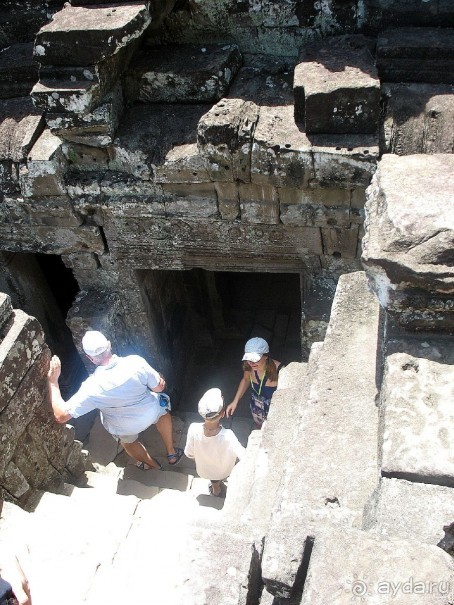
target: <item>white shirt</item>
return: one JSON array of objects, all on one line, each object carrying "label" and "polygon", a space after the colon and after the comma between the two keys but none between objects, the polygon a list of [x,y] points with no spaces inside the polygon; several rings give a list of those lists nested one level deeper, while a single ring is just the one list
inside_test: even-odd
[{"label": "white shirt", "polygon": [[195,459],[197,474],[203,478],[213,480],[221,480],[229,476],[237,460],[243,456],[245,449],[240,443],[231,429],[226,429],[222,427],[220,431],[217,435],[206,437],[203,429],[204,423],[192,423],[188,429],[187,440],[184,452],[187,457]]},{"label": "white shirt", "polygon": [[97,366],[93,374],[83,382],[78,392],[67,401],[67,412],[76,418],[96,408],[101,411],[101,420],[107,431],[114,435],[133,435],[141,432],[157,421],[162,414],[158,394],[149,391],[160,383],[160,375],[142,357],[135,355],[120,357],[114,355],[110,363],[105,366]]}]

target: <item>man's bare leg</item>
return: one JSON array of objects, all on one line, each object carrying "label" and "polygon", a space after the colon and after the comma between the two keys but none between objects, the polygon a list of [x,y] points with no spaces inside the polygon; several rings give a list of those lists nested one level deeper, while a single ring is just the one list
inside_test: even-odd
[{"label": "man's bare leg", "polygon": [[137,461],[142,462],[155,469],[159,469],[160,467],[157,462],[151,457],[143,444],[137,440],[132,443],[127,443],[121,442],[121,444],[127,453],[133,458]]},{"label": "man's bare leg", "polygon": [[168,455],[176,454],[173,442],[173,437],[172,420],[171,416],[168,412],[160,417],[156,424],[156,427],[160,435],[166,449]]}]

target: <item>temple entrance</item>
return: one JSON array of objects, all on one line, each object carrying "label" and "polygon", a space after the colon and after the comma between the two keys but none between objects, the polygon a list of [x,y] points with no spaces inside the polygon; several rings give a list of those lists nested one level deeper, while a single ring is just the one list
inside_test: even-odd
[{"label": "temple entrance", "polygon": [[[245,342],[252,336],[259,336],[268,340],[272,357],[282,362],[301,361],[301,287],[299,274],[213,272],[200,269],[194,269],[189,271],[139,271],[138,276],[152,331],[171,374],[165,376],[174,389],[172,396],[175,409],[181,412],[194,412],[197,408],[197,402],[206,389],[216,386],[221,388],[228,403],[233,396],[242,374],[241,361]],[[236,415],[248,415],[247,406],[240,405]]]}]

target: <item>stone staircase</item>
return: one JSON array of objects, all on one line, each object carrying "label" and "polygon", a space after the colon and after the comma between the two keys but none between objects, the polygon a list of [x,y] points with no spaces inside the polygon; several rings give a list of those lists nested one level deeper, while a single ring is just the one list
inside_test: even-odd
[{"label": "stone staircase", "polygon": [[[454,501],[452,481],[454,474],[446,449],[449,438],[449,412],[442,404],[449,391],[448,374],[452,355],[441,340],[422,341],[417,335],[412,342],[382,322],[377,301],[368,290],[364,273],[358,272],[340,278],[324,343],[313,344],[308,364],[293,363],[282,370],[269,417],[261,431],[251,431],[250,420],[233,419],[233,428],[243,442],[248,441],[246,455],[231,473],[225,503],[208,495],[207,482],[195,477],[193,462],[184,459],[178,467],[160,471],[138,471],[96,422],[88,444],[98,472],[85,472],[79,486],[65,484],[62,494],[44,493],[32,514],[6,502],[0,525],[1,543],[23,545],[22,561],[31,581],[34,605],[151,602],[161,605],[301,605],[345,604],[367,595],[368,603],[415,605],[419,602],[448,605],[454,578],[454,562],[442,548],[453,549],[449,531]],[[440,420],[425,414],[402,427],[393,415],[395,404],[389,394],[397,390],[396,375],[408,385],[408,370],[418,364],[421,384],[427,384]],[[142,437],[151,454],[165,463],[165,455],[153,426]],[[190,413],[183,418],[175,417],[174,438],[177,445],[184,445],[188,424],[198,417]],[[418,362],[422,347],[433,363]],[[386,360],[383,387],[379,396],[384,355]],[[420,455],[413,449],[419,434]],[[426,440],[427,430],[440,439]],[[407,444],[402,446],[402,435],[408,435]],[[411,405],[400,396],[399,405]],[[438,392],[429,386],[437,380]],[[393,461],[401,463],[393,470]]]}]

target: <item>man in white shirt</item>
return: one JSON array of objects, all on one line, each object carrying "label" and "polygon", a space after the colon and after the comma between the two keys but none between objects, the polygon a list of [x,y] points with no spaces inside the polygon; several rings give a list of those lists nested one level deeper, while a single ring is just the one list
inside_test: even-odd
[{"label": "man in white shirt", "polygon": [[95,331],[88,331],[83,338],[82,345],[85,353],[96,367],[95,372],[81,385],[80,390],[66,402],[62,398],[58,382],[61,371],[61,363],[57,356],[52,357],[48,374],[51,403],[56,421],[63,424],[73,417],[76,418],[95,409],[99,409],[103,425],[122,445],[128,454],[136,460],[138,466],[144,470],[151,468],[162,468],[159,462],[150,456],[144,445],[138,439],[138,434],[155,423],[167,451],[167,458],[170,465],[177,465],[183,454],[183,450],[173,446],[172,425],[171,416],[165,407],[161,407],[158,394],[165,390],[165,380],[142,357],[135,355],[120,357],[112,354],[111,344],[102,333]]}]

